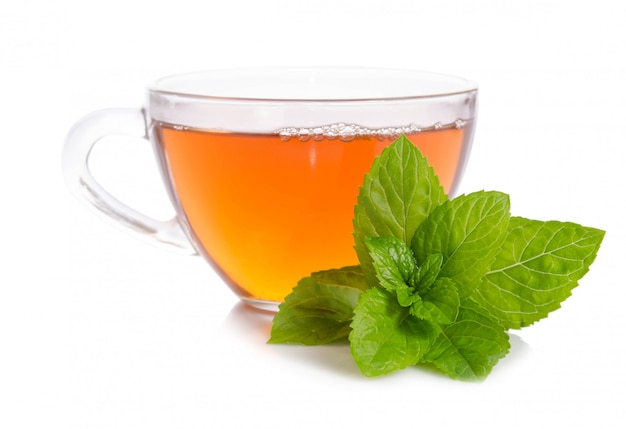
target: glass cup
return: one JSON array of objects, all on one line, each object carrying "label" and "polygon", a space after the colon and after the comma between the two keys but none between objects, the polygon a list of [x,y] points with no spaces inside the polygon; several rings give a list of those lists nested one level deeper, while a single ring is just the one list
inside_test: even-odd
[{"label": "glass cup", "polygon": [[[200,72],[166,77],[148,87],[143,109],[108,109],[95,112],[76,123],[67,136],[63,154],[63,168],[67,185],[79,199],[116,224],[149,241],[192,254],[202,254],[239,298],[259,308],[275,309],[301,278],[315,271],[358,264],[352,236],[353,211],[360,185],[375,157],[403,133],[425,154],[448,193],[454,195],[470,151],[476,117],[477,86],[459,77],[413,71],[366,68],[267,68]],[[135,136],[152,144],[176,216],[167,222],[155,220],[120,202],[99,185],[90,172],[87,161],[92,148],[101,138],[114,135]]]}]

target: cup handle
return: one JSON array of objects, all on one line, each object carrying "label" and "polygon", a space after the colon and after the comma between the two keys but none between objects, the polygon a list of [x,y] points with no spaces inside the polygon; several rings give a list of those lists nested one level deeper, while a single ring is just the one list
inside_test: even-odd
[{"label": "cup handle", "polygon": [[91,150],[98,141],[107,136],[121,135],[140,138],[149,142],[146,117],[144,109],[123,109],[106,109],[94,112],[80,119],[70,130],[66,138],[62,154],[62,167],[66,184],[75,197],[107,221],[121,227],[143,241],[190,255],[197,254],[176,217],[166,221],[157,220],[141,213],[121,202],[104,189],[94,178],[89,170],[88,161]]}]

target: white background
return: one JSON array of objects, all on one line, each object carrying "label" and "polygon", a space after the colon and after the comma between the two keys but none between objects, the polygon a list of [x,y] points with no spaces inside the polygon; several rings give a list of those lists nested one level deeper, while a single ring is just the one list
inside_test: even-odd
[{"label": "white background", "polygon": [[[621,1],[379,0],[150,1],[110,0],[105,2],[24,0],[1,2],[0,13],[0,189],[2,200],[0,250],[0,428],[127,428],[386,427],[531,427],[626,428],[626,377],[624,249],[624,217],[626,89],[625,42],[626,3]],[[480,84],[480,112],[474,147],[461,191],[498,190],[511,194],[513,214],[532,218],[568,220],[608,231],[597,260],[563,308],[536,325],[514,333],[511,352],[483,383],[461,383],[417,367],[374,380],[360,376],[345,346],[312,348],[266,345],[271,319],[246,311],[200,258],[182,256],[149,246],[104,223],[70,196],[63,183],[60,153],[67,131],[80,116],[102,107],[140,107],[144,85],[161,76],[186,71],[241,66],[310,65],[383,66],[429,70],[464,76]],[[134,142],[101,150],[100,178],[116,194],[147,213],[165,217],[171,214],[148,148]]]}]

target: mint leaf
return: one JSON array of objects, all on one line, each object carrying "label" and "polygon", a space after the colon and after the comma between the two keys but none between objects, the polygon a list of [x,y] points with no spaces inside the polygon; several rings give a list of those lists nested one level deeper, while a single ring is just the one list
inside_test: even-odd
[{"label": "mint leaf", "polygon": [[567,298],[594,261],[605,233],[597,229],[585,227],[574,223],[553,221],[545,222],[516,217],[511,217],[506,239],[489,270],[471,298],[482,305],[508,329],[518,329],[529,325],[545,317],[551,312],[559,308],[562,302]]},{"label": "mint leaf", "polygon": [[411,246],[419,266],[430,255],[438,253],[443,256],[443,265],[438,276],[451,278],[458,286],[461,298],[470,295],[479,280],[489,268],[506,235],[509,218],[509,196],[503,193],[482,191],[466,195],[462,195],[439,206],[421,224],[414,235]]},{"label": "mint leaf", "polygon": [[316,345],[325,344],[348,337],[354,309],[362,292],[367,289],[364,277],[359,267],[346,267],[341,269],[336,269],[318,272],[301,280],[280,306],[278,312],[274,317],[269,343],[297,343],[307,345]]},{"label": "mint leaf", "polygon": [[406,243],[400,239],[395,237],[385,236],[387,237],[365,237],[365,243],[373,263],[374,269],[381,286],[389,291],[394,291],[408,288],[407,283],[417,270],[415,259],[412,252]]},{"label": "mint leaf", "polygon": [[436,280],[432,287],[428,291],[427,293],[421,296],[421,300],[413,304],[410,311],[412,315],[433,322],[440,324],[449,324],[455,321],[459,310],[460,302],[458,291],[456,286],[452,280],[448,278],[441,278]]},{"label": "mint leaf", "polygon": [[486,311],[476,304],[466,300],[459,309],[458,320],[450,325],[445,326],[436,341],[427,354],[423,357],[422,362],[430,362],[451,378],[466,381],[479,381],[484,379],[501,358],[507,354],[510,347],[508,336],[502,327]]},{"label": "mint leaf", "polygon": [[409,244],[417,227],[431,213],[433,209],[448,199],[432,168],[417,148],[405,136],[401,136],[377,157],[365,178],[358,197],[353,221],[355,244],[355,249],[368,284],[374,285],[378,282],[365,241],[366,237],[394,236]]},{"label": "mint leaf", "polygon": [[416,288],[420,294],[426,294],[437,278],[441,269],[443,262],[443,256],[437,252],[436,254],[428,255],[413,276],[409,280],[410,286]]},{"label": "mint leaf", "polygon": [[364,292],[360,297],[354,312],[354,318],[351,325],[352,331],[349,336],[352,355],[357,365],[363,374],[369,377],[383,375],[416,364],[419,360],[428,350],[437,337],[439,331],[437,326],[427,321],[412,317],[409,313],[409,309],[400,305],[393,293],[380,288],[371,288]]}]

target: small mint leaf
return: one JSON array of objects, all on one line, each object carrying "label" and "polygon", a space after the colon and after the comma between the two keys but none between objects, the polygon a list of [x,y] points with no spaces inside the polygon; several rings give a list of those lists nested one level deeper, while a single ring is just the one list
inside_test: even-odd
[{"label": "small mint leaf", "polygon": [[460,301],[456,285],[450,278],[440,278],[435,282],[427,293],[421,297],[421,300],[413,304],[410,310],[411,314],[419,318],[440,324],[450,324],[456,320],[459,309]]},{"label": "small mint leaf", "polygon": [[460,297],[466,297],[470,295],[479,279],[487,272],[506,235],[509,218],[509,196],[503,193],[482,191],[466,195],[462,195],[437,207],[419,227],[412,240],[411,247],[419,266],[430,255],[438,253],[442,255],[444,260],[439,276],[451,278],[458,285]]},{"label": "small mint leaf", "polygon": [[279,310],[274,317],[269,343],[297,343],[307,345],[315,345],[326,344],[347,337],[350,331],[350,325],[354,309],[362,292],[367,289],[367,284],[359,267],[346,267],[344,268],[318,272],[302,279],[279,307]]},{"label": "small mint leaf", "polygon": [[415,289],[407,286],[403,288],[400,288],[395,291],[397,298],[399,304],[404,307],[409,307],[421,300],[420,294],[416,293]]},{"label": "small mint leaf", "polygon": [[448,199],[432,168],[416,146],[411,143],[405,136],[401,136],[383,151],[375,160],[360,189],[355,208],[353,223],[354,229],[355,249],[368,284],[375,286],[378,280],[365,242],[366,237],[394,236],[409,244],[417,228],[423,220],[427,218],[433,209]]},{"label": "small mint leaf", "polygon": [[426,294],[437,278],[441,269],[443,262],[443,256],[437,252],[436,254],[428,255],[426,259],[411,278],[409,280],[409,285],[413,287],[418,291],[420,295]]},{"label": "small mint leaf", "polygon": [[389,291],[395,291],[401,289],[406,289],[408,280],[412,277],[417,268],[413,253],[405,242],[398,238],[390,236],[384,237],[366,237],[365,242],[370,254],[376,275],[382,287]]},{"label": "small mint leaf", "polygon": [[601,230],[585,227],[574,223],[553,221],[545,222],[516,217],[511,217],[507,238],[487,273],[471,298],[482,305],[508,329],[518,329],[532,324],[559,308],[562,302],[571,295],[571,291],[588,270],[596,256],[605,233]]},{"label": "small mint leaf", "polygon": [[372,377],[386,374],[416,364],[428,350],[437,337],[439,331],[436,325],[429,322],[412,317],[409,313],[408,308],[400,306],[394,294],[379,288],[370,288],[360,296],[351,325],[352,331],[349,336],[352,356],[360,370],[364,375]]}]

